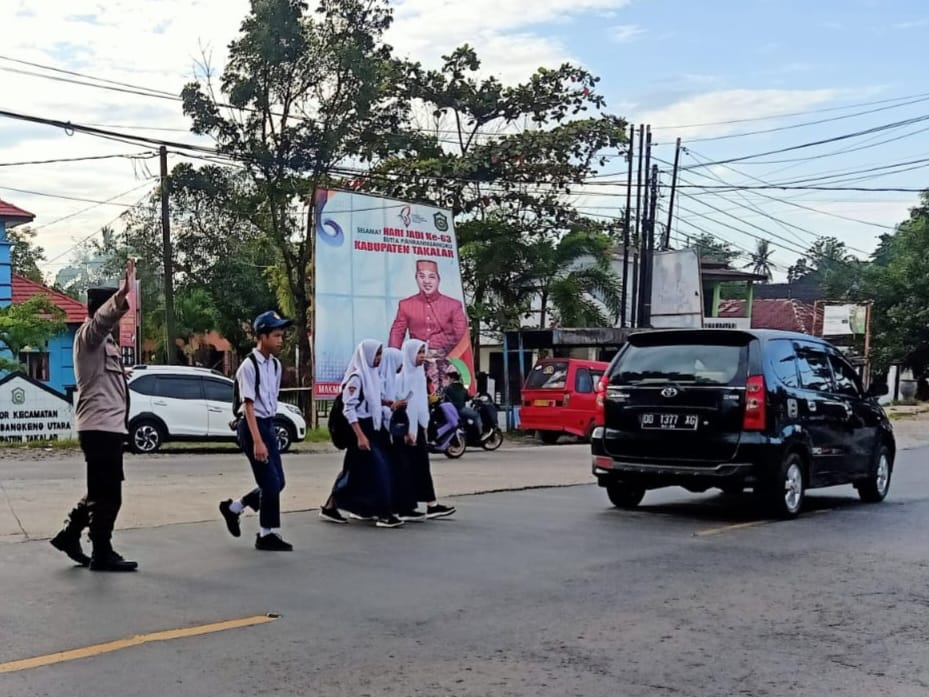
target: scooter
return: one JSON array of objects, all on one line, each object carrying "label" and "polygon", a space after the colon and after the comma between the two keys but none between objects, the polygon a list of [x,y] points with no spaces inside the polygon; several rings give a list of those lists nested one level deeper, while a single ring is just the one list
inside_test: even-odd
[{"label": "scooter", "polygon": [[451,459],[458,459],[463,455],[466,449],[466,438],[460,423],[458,412],[452,404],[440,400],[430,405],[430,422],[428,430],[428,447],[431,453],[440,453]]},{"label": "scooter", "polygon": [[502,431],[499,427],[497,419],[497,407],[490,398],[485,395],[481,395],[471,400],[469,406],[480,414],[483,428],[479,432],[475,421],[471,418],[463,418],[463,425],[467,447],[482,448],[488,451],[494,451],[502,446],[504,439]]}]

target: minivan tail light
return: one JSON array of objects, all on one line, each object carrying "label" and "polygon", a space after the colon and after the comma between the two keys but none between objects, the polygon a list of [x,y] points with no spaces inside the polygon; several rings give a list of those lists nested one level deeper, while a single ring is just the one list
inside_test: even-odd
[{"label": "minivan tail light", "polygon": [[595,425],[600,426],[605,426],[605,405],[606,391],[608,382],[608,378],[605,374],[598,382],[595,390],[596,396]]},{"label": "minivan tail light", "polygon": [[763,376],[752,376],[747,379],[746,386],[746,397],[743,424],[743,431],[763,431],[766,427],[766,388]]}]

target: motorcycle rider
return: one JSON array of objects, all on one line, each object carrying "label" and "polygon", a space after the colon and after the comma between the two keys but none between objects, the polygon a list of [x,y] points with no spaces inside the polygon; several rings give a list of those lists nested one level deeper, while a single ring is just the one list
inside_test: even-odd
[{"label": "motorcycle rider", "polygon": [[474,426],[482,441],[487,439],[491,435],[491,431],[485,433],[482,419],[478,411],[469,405],[469,395],[467,389],[464,385],[458,372],[453,369],[448,371],[447,376],[450,382],[445,388],[444,393],[445,399],[455,406],[463,423],[467,423],[469,419],[474,422]]}]

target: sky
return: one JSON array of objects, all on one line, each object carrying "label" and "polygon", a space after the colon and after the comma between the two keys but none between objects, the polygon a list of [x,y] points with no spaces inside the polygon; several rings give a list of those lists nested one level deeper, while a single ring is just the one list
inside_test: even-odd
[{"label": "sky", "polygon": [[[922,0],[591,0],[398,0],[388,40],[399,54],[435,66],[442,56],[466,41],[476,48],[485,72],[510,83],[526,80],[537,68],[572,61],[599,75],[608,110],[635,124],[651,124],[663,183],[669,183],[676,137],[684,143],[672,239],[679,246],[689,237],[706,231],[748,252],[761,237],[772,241],[777,278],[821,235],[838,236],[859,257],[872,253],[879,235],[890,231],[918,201],[918,193],[894,191],[736,190],[725,188],[774,184],[929,189],[929,121],[929,83],[924,72],[924,51],[929,32],[929,6]],[[99,126],[150,137],[208,145],[211,141],[193,136],[177,101],[120,93],[59,80],[67,75],[14,62],[24,61],[177,94],[206,54],[218,70],[248,8],[247,0],[4,0],[0,5],[0,110]],[[38,241],[46,250],[48,280],[69,262],[76,246],[150,192],[159,165],[150,149],[0,117],[0,198],[35,213]],[[624,186],[589,187],[577,202],[589,215],[612,216],[624,206]],[[617,156],[604,170],[625,181],[625,163]],[[37,165],[24,162],[87,157],[107,158]],[[658,220],[666,220],[668,196],[662,195]]]}]

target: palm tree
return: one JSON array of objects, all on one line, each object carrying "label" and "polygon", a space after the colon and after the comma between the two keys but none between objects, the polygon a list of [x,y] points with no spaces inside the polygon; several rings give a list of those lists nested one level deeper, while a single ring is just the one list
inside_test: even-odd
[{"label": "palm tree", "polygon": [[756,249],[751,255],[750,261],[742,268],[751,268],[753,273],[763,276],[770,282],[773,277],[773,270],[775,265],[772,259],[774,251],[768,240],[758,240]]},{"label": "palm tree", "polygon": [[622,281],[611,269],[611,238],[600,231],[574,230],[564,235],[553,245],[550,239],[535,241],[532,252],[533,280],[540,304],[540,327],[545,328],[550,314],[554,314],[562,325],[572,327],[613,326],[620,314]]}]

